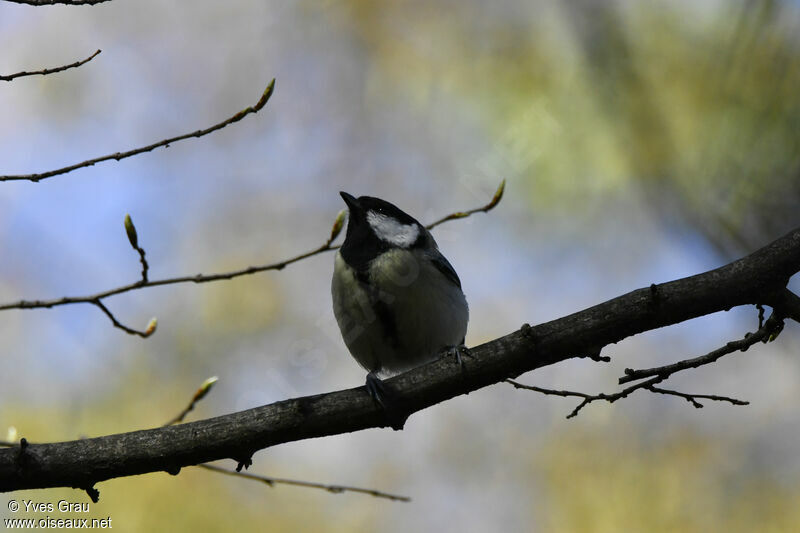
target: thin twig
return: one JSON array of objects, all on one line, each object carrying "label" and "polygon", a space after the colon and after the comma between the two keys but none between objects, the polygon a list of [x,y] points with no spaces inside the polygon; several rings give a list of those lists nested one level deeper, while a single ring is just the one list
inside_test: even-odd
[{"label": "thin twig", "polygon": [[170,138],[139,148],[124,152],[118,152],[88,160],[58,169],[36,174],[0,176],[0,181],[26,180],[36,182],[58,175],[67,173],[77,169],[92,166],[97,163],[113,159],[117,161],[162,147],[167,147],[172,143],[194,137],[201,137],[239,121],[249,114],[259,112],[268,101],[274,90],[275,80],[273,79],[262,94],[258,102],[253,106],[247,107],[229,118],[208,128]]},{"label": "thin twig", "polygon": [[685,369],[694,368],[712,363],[724,356],[737,351],[746,351],[750,346],[768,339],[777,330],[782,327],[782,321],[773,313],[755,333],[748,333],[740,340],[728,342],[727,344],[704,355],[663,366],[645,369],[625,369],[625,375],[619,378],[618,383],[623,384],[640,379],[656,375],[666,377]]},{"label": "thin twig", "polygon": [[139,336],[143,338],[149,337],[152,333],[149,327],[144,331],[131,328],[121,323],[99,298],[89,301],[94,305],[100,309],[111,321],[114,326],[130,334]]},{"label": "thin twig", "polygon": [[0,75],[0,81],[10,81],[16,78],[35,75],[46,75],[63,71],[72,68],[78,67],[90,61],[102,51],[99,49],[86,59],[58,67],[33,71],[23,71],[8,75]]},{"label": "thin twig", "polygon": [[136,246],[136,250],[139,255],[140,261],[142,268],[141,274],[142,278],[141,283],[148,283],[148,272],[149,266],[146,260],[145,255],[145,250],[141,247]]},{"label": "thin twig", "polygon": [[142,266],[141,279],[141,283],[148,283],[148,272],[149,266],[145,257],[145,250],[139,246],[138,239],[138,234],[130,214],[126,214],[124,220],[124,225],[129,242],[132,248],[138,253]]},{"label": "thin twig", "polygon": [[701,399],[724,401],[737,405],[749,405],[749,402],[724,396],[701,394],[692,394],[656,387],[655,385],[669,378],[676,372],[709,364],[734,351],[744,351],[756,343],[774,339],[783,327],[783,321],[774,312],[764,323],[763,318],[763,309],[759,308],[759,330],[754,333],[747,333],[743,339],[730,342],[724,346],[705,355],[664,366],[639,370],[625,369],[625,375],[619,379],[618,383],[623,384],[645,378],[651,378],[626,388],[616,393],[589,394],[580,392],[547,389],[522,384],[510,379],[505,380],[516,388],[525,389],[549,395],[580,397],[584,399],[566,418],[575,417],[581,409],[593,401],[604,400],[612,403],[619,399],[626,397],[636,390],[645,389],[655,393],[682,397],[698,409],[704,406],[696,400]]},{"label": "thin twig", "polygon": [[[132,291],[152,287],[185,283],[204,283],[225,280],[271,270],[281,270],[287,266],[305,259],[325,252],[337,250],[340,246],[332,244],[342,230],[345,212],[340,212],[335,219],[329,238],[319,247],[291,258],[260,266],[252,266],[234,271],[211,274],[201,274],[153,280],[146,280],[147,269],[142,250],[138,245],[138,238],[131,220],[130,227],[126,224],[126,228],[131,245],[140,252],[143,263],[143,278],[135,282],[91,295],[67,297],[45,300],[21,300],[0,305],[0,311],[15,309],[53,308],[62,305],[88,303],[99,307],[111,320],[114,326],[134,335],[148,336],[152,333],[150,326],[143,332],[127,327],[120,323],[101,301],[106,298]],[[500,201],[494,199],[486,206],[466,212],[466,215],[458,216],[448,215],[428,227],[433,227],[447,221],[465,218],[473,213],[493,208]],[[502,186],[497,190],[502,191]]]},{"label": "thin twig", "polygon": [[192,276],[185,276],[145,281],[141,280],[122,286],[91,295],[61,298],[48,300],[22,300],[6,304],[0,305],[0,311],[12,309],[24,309],[51,308],[63,305],[86,303],[98,306],[111,320],[115,326],[129,333],[145,337],[150,336],[143,332],[122,325],[107,308],[100,302],[105,298],[144,288],[183,283],[204,283],[222,280],[227,280],[242,276],[270,270],[280,270],[291,264],[320,253],[339,248],[326,243],[313,250],[288,259],[266,265],[249,267],[235,271],[212,274],[199,274]]},{"label": "thin twig", "polygon": [[547,395],[552,395],[564,397],[579,397],[584,399],[566,418],[568,419],[577,416],[581,409],[590,403],[602,400],[611,403],[628,396],[633,392],[640,389],[647,390],[656,393],[675,396],[683,398],[697,408],[704,407],[696,399],[703,399],[728,402],[735,405],[749,405],[749,402],[728,397],[704,394],[692,394],[656,387],[656,384],[668,378],[664,376],[656,376],[648,380],[630,386],[616,393],[608,393],[590,394],[573,391],[548,389],[521,384],[511,379],[504,380],[516,388],[534,391]]},{"label": "thin twig", "polygon": [[218,380],[216,375],[205,380],[196,391],[187,407],[163,426],[173,425],[183,421],[188,414],[190,412],[194,409],[195,405],[207,395]]},{"label": "thin twig", "polygon": [[506,379],[505,381],[510,384],[519,389],[529,390],[547,395],[551,395],[565,397],[578,397],[586,399],[594,396],[589,394],[580,392],[564,390],[559,390],[543,388],[535,386],[522,384],[512,379]]},{"label": "thin twig", "polygon": [[245,478],[261,482],[271,486],[278,484],[282,484],[321,489],[332,493],[355,492],[370,495],[374,497],[387,499],[395,501],[410,502],[410,497],[388,493],[372,489],[340,485],[330,485],[306,481],[262,476],[246,472],[239,472],[227,469],[206,463],[196,465],[199,467],[219,473],[232,476]]},{"label": "thin twig", "polygon": [[651,386],[646,388],[655,393],[675,396],[684,398],[696,408],[702,408],[703,404],[699,403],[696,399],[706,399],[716,401],[724,401],[736,405],[749,405],[750,402],[728,397],[715,395],[699,394],[690,394],[677,391]]},{"label": "thin twig", "polygon": [[499,203],[503,196],[505,185],[505,179],[503,179],[497,189],[490,202],[483,206],[466,211],[452,213],[434,222],[427,225],[426,228],[429,230],[447,221],[468,217],[475,213],[482,212],[486,213],[494,208]]},{"label": "thin twig", "polygon": [[97,300],[139,289],[158,286],[185,283],[203,283],[231,279],[242,276],[270,270],[280,270],[291,264],[323,252],[338,249],[338,246],[331,246],[327,243],[317,248],[291,258],[265,265],[249,267],[233,271],[211,274],[201,274],[153,280],[144,283],[140,280],[133,283],[87,296],[65,297],[49,300],[21,300],[16,302],[0,305],[0,311],[17,308],[18,309],[50,308],[62,305],[82,303],[93,303]]},{"label": "thin twig", "polygon": [[603,400],[612,403],[618,400],[626,397],[636,390],[649,387],[657,383],[661,382],[664,378],[658,376],[649,380],[636,384],[616,393],[600,393],[594,395],[580,392],[546,389],[538,387],[525,385],[510,379],[505,380],[516,388],[530,390],[548,395],[555,395],[565,397],[573,396],[583,398],[583,400],[566,418],[568,419],[577,416],[580,410],[593,401]]}]

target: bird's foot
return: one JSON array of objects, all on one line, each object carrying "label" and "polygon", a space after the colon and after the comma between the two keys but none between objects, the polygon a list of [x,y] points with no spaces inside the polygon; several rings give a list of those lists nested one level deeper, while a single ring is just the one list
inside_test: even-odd
[{"label": "bird's foot", "polygon": [[365,388],[372,399],[381,407],[385,414],[389,425],[395,430],[402,430],[408,415],[400,407],[400,402],[395,394],[375,373],[369,372],[366,377]]},{"label": "bird's foot", "polygon": [[380,406],[385,409],[390,401],[389,398],[392,395],[388,388],[380,378],[373,372],[369,372],[366,377],[365,387],[371,398]]},{"label": "bird's foot", "polygon": [[449,346],[445,347],[442,351],[442,357],[450,357],[454,359],[462,368],[465,366],[464,361],[465,358],[469,358],[472,359],[473,357],[470,351],[464,343],[454,346]]}]

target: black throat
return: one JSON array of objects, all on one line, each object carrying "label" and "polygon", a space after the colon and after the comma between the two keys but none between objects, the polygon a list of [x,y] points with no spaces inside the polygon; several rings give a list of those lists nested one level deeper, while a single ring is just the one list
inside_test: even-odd
[{"label": "black throat", "polygon": [[365,220],[363,220],[354,224],[353,221],[348,222],[346,238],[340,250],[342,257],[347,264],[356,271],[360,278],[367,275],[369,265],[374,259],[391,248],[389,244],[377,238],[372,232]]}]

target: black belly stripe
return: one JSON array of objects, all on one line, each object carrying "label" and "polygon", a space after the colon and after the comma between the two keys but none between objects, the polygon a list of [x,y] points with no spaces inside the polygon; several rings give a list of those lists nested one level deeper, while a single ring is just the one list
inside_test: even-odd
[{"label": "black belly stripe", "polygon": [[369,278],[368,271],[364,270],[354,269],[355,278],[361,285],[362,283],[363,288],[369,291],[371,286]]},{"label": "black belly stripe", "polygon": [[376,298],[373,303],[373,308],[375,312],[377,320],[379,320],[385,337],[391,347],[396,348],[399,346],[400,342],[397,329],[397,325],[394,312],[387,302]]}]

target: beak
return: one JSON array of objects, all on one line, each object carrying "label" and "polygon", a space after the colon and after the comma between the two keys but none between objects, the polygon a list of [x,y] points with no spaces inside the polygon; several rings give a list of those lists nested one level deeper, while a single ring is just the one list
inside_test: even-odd
[{"label": "beak", "polygon": [[357,199],[353,196],[340,190],[340,194],[347,206],[351,214],[362,213],[363,209],[361,205]]}]

